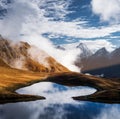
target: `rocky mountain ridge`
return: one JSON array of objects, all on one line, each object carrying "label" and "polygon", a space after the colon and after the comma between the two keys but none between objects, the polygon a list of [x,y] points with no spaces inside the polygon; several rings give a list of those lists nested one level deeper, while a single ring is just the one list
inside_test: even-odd
[{"label": "rocky mountain ridge", "polygon": [[108,52],[106,48],[102,48],[100,49],[93,54],[91,56],[82,58],[83,57],[77,57],[79,58],[75,61],[75,65],[79,67],[81,70],[81,72],[85,73],[89,73],[93,75],[102,75],[102,74],[110,78],[111,77],[119,77],[120,75],[120,71],[119,73],[120,67],[120,48],[118,48],[111,52]]},{"label": "rocky mountain ridge", "polygon": [[1,37],[0,40],[0,58],[6,63],[10,66],[14,68],[25,70],[27,70],[37,72],[59,72],[63,71],[64,72],[69,71],[68,69],[59,63],[52,57],[50,56],[45,52],[34,46],[32,46],[25,42],[18,42],[14,43],[13,41],[7,40]]}]

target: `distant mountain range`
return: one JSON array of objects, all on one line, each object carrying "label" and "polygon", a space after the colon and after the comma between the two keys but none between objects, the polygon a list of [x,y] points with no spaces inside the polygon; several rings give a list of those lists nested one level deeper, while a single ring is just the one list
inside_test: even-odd
[{"label": "distant mountain range", "polygon": [[65,45],[57,46],[56,48],[61,50],[74,49],[75,49],[75,48],[80,50],[80,52],[78,56],[77,55],[77,59],[75,59],[75,65],[81,69],[79,70],[83,73],[87,73],[93,75],[99,76],[107,78],[119,78],[120,76],[120,48],[118,48],[111,52],[107,51],[108,50],[104,47],[100,49],[95,52],[93,52],[88,48],[86,44],[82,43],[74,43],[76,44],[71,45],[73,44]]},{"label": "distant mountain range", "polygon": [[[52,57],[42,50],[25,42],[18,42],[16,43],[12,41],[4,39],[5,38],[0,37],[0,60],[4,61],[7,65],[5,66],[8,66],[19,69],[32,71],[37,72],[64,72],[69,71],[68,69],[59,63]],[[108,78],[116,78],[120,77],[120,48],[118,48],[111,52],[108,52],[106,48],[102,48],[98,50],[94,53],[83,43],[78,43],[80,44],[71,45],[66,47],[65,45],[61,46],[56,46],[56,48],[64,51],[71,48],[71,49],[74,48],[80,50],[80,53],[75,61],[75,65],[80,68],[81,72],[84,73],[88,73],[94,75],[96,75]]]},{"label": "distant mountain range", "polygon": [[59,63],[52,57],[47,54],[47,53],[42,50],[37,48],[37,47],[29,45],[28,43],[24,42],[18,42],[16,43],[12,41],[4,39],[5,38],[0,37],[0,60],[2,60],[11,67],[19,69],[32,71],[37,72],[64,72],[69,71],[68,69]]},{"label": "distant mountain range", "polygon": [[75,47],[78,49],[80,49],[81,53],[79,57],[80,57],[84,58],[85,56],[85,58],[91,56],[92,55],[92,51],[83,43],[78,43],[80,44]]},{"label": "distant mountain range", "polygon": [[87,57],[91,55],[92,55],[92,51],[83,43],[72,43],[74,44],[71,44],[59,45],[55,47],[60,50],[65,50],[63,51],[67,50],[78,49],[80,50],[80,57]]},{"label": "distant mountain range", "polygon": [[82,50],[85,55],[83,56],[78,56],[78,57],[75,62],[75,65],[79,67],[80,68],[82,73],[89,73],[93,75],[96,75],[108,78],[116,78],[120,77],[120,48],[118,48],[111,52],[108,52],[106,48],[102,47],[104,48],[99,49],[99,50],[92,54],[88,49],[87,47],[86,49],[88,54],[86,56],[86,51]]}]

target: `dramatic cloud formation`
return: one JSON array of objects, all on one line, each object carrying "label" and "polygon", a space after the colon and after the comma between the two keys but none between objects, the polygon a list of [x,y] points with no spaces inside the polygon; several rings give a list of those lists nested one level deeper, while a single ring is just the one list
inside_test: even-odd
[{"label": "dramatic cloud formation", "polygon": [[92,5],[92,9],[95,14],[100,15],[101,20],[111,22],[119,22],[120,20],[120,0],[92,0],[91,5]]},{"label": "dramatic cloud formation", "polygon": [[[117,47],[110,42],[106,40],[83,40],[82,42],[86,44],[90,50],[94,52],[100,49],[101,48],[105,47],[110,53],[112,51]],[[93,44],[94,44],[94,45],[93,46]]]},{"label": "dramatic cloud formation", "polygon": [[[15,40],[22,40],[27,42],[38,47],[39,48],[45,51],[50,55],[52,56],[61,63],[67,67],[74,71],[79,71],[73,64],[74,60],[78,54],[80,54],[81,53],[76,50],[75,51],[69,50],[63,51],[57,50],[53,47],[55,47],[51,41],[50,42],[50,37],[58,37],[58,38],[64,35],[68,37],[73,37],[73,42],[75,37],[76,38],[85,38],[83,39],[90,38],[96,38],[96,39],[101,37],[103,38],[107,36],[111,36],[112,33],[116,32],[120,29],[120,25],[115,25],[100,27],[88,27],[87,24],[88,22],[85,20],[81,20],[80,18],[75,20],[67,20],[66,16],[75,11],[70,11],[69,8],[73,1],[71,0],[59,0],[61,1],[55,0],[10,0],[8,3],[8,0],[1,0],[0,3],[0,9],[3,9],[8,10],[7,11],[0,21],[0,33],[5,37],[9,39]],[[48,38],[44,38],[43,34],[47,33],[51,34]],[[108,42],[107,47],[111,47],[111,44],[107,41],[105,42]],[[101,47],[97,45],[102,45],[95,42],[97,46],[98,47],[96,48]],[[94,6],[94,1],[92,1],[92,6]],[[94,9],[93,12],[95,11]],[[90,42],[92,41],[87,41]]]},{"label": "dramatic cloud formation", "polygon": [[[34,45],[41,49],[45,51],[50,55],[52,56],[58,61],[67,67],[71,70],[76,71],[80,71],[73,65],[72,64],[74,58],[75,60],[76,53],[74,54],[72,50],[71,53],[67,51],[65,52],[58,50],[55,49],[54,46],[50,40],[42,36],[43,33],[51,32],[55,32],[64,33],[64,27],[59,31],[60,30],[58,30],[60,26],[63,26],[67,27],[67,23],[70,27],[73,27],[75,23],[71,24],[63,21],[63,22],[56,21],[54,20],[55,18],[63,20],[65,15],[68,13],[67,8],[69,4],[70,0],[67,1],[63,0],[59,1],[55,0],[40,0],[42,1],[36,0],[31,1],[29,0],[16,0],[18,1],[13,1],[9,4],[7,5],[7,9],[5,2],[3,2],[2,7],[6,8],[8,11],[6,15],[0,22],[0,32],[3,36],[16,41],[16,40],[20,40],[25,41],[31,44],[32,45]],[[1,29],[5,29],[4,31]],[[69,60],[68,58],[69,56]]]},{"label": "dramatic cloud formation", "polygon": [[[40,0],[42,1],[36,0],[32,0],[31,2],[28,0],[16,0],[18,1],[13,1],[11,4],[7,5],[8,12],[1,22],[0,23],[0,31],[2,35],[10,37],[16,39],[16,38],[20,39],[24,39],[24,36],[31,36],[34,34],[35,34],[42,37],[42,34],[47,33],[52,33],[54,36],[54,34],[71,36],[79,38],[89,38],[102,37],[106,36],[111,35],[111,33],[118,31],[118,29],[120,26],[112,26],[96,28],[97,27],[84,27],[85,24],[87,24],[87,22],[79,19],[80,20],[68,21],[70,22],[64,20],[66,15],[73,11],[67,11],[67,9],[70,3],[71,5],[71,0],[66,0],[68,1],[63,0],[59,1],[53,0]],[[4,8],[6,8],[6,5],[4,5]],[[58,19],[60,20],[55,20],[55,18]],[[3,31],[2,29],[4,28],[5,30]]]}]

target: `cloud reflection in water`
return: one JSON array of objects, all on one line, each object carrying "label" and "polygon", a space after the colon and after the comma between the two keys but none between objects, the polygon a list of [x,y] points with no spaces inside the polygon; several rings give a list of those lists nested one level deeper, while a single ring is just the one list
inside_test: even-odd
[{"label": "cloud reflection in water", "polygon": [[42,83],[38,83],[28,87],[24,88],[18,90],[17,92],[23,94],[29,94],[40,95],[46,97],[46,98],[45,102],[49,104],[65,104],[74,103],[78,103],[78,102],[73,100],[71,97],[75,96],[84,95],[88,95],[93,93],[96,92],[96,89],[91,88],[87,87],[86,88],[81,86],[77,87],[69,87],[60,85],[53,83],[49,83],[46,82]]},{"label": "cloud reflection in water", "polygon": [[88,102],[75,101],[71,98],[72,96],[85,95],[90,94],[95,92],[96,90],[91,88],[85,87],[67,87],[51,83],[39,83],[19,90],[16,92],[27,94],[35,94],[43,96],[47,97],[46,98],[46,100],[41,100],[30,102],[26,102],[16,103],[10,104],[0,105],[0,119],[118,119],[120,118],[119,114],[120,110],[120,105],[112,105]]}]

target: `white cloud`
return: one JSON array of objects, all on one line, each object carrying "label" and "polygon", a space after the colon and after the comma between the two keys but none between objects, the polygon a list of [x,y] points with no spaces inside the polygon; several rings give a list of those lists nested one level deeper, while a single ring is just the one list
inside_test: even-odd
[{"label": "white cloud", "polygon": [[[54,46],[48,39],[44,38],[41,36],[35,35],[31,35],[33,36],[27,36],[23,38],[26,39],[25,41],[32,45],[34,45],[43,50],[53,57],[59,62],[65,66],[72,71],[80,72],[80,69],[75,66],[74,63],[75,59],[76,59],[78,54],[80,54],[80,51],[76,49],[70,49],[63,51],[55,48]],[[36,52],[34,57],[38,56],[38,59],[40,59],[38,53],[39,52]],[[34,53],[34,50],[33,51]]]},{"label": "white cloud", "polygon": [[119,111],[120,113],[119,108],[119,106],[117,105],[113,106],[110,107],[108,106],[109,107],[106,106],[99,115],[95,118],[93,119],[120,119]]},{"label": "white cloud", "polygon": [[49,56],[47,53],[42,50],[41,50],[34,46],[32,46],[29,50],[28,48],[28,53],[31,58],[35,61],[40,62],[38,63],[45,65],[43,66],[49,67],[49,62],[48,64],[47,59]]},{"label": "white cloud", "polygon": [[[15,40],[22,40],[36,46],[45,51],[52,56],[58,61],[67,67],[74,71],[78,71],[78,69],[74,66],[73,65],[73,61],[79,53],[79,52],[75,50],[74,53],[72,50],[68,50],[64,52],[62,51],[56,50],[53,45],[49,39],[43,37],[44,32],[45,33],[50,33],[54,35],[50,37],[64,36],[68,36],[78,38],[92,38],[103,37],[111,35],[111,33],[118,31],[120,29],[120,25],[115,26],[115,25],[111,26],[98,28],[92,27],[84,27],[84,24],[86,24],[86,21],[78,20],[68,22],[64,21],[66,15],[72,11],[68,11],[68,7],[71,3],[72,0],[59,0],[61,1],[55,0],[13,0],[11,4],[7,5],[8,12],[5,17],[1,20],[0,21],[0,33],[5,37]],[[54,21],[55,18],[60,19],[60,21]],[[4,5],[2,6],[6,8],[6,4]],[[110,45],[111,48],[111,43],[106,46]],[[50,16],[51,17],[46,17],[46,16]],[[97,44],[100,45],[102,44]]]},{"label": "white cloud", "polygon": [[[74,57],[76,53],[74,55],[72,52],[71,56],[69,51],[68,55],[66,50],[66,52],[58,51],[56,50],[50,40],[43,37],[42,34],[48,32],[54,32],[58,30],[59,29],[59,25],[63,25],[59,23],[61,23],[49,20],[49,18],[44,16],[47,14],[45,13],[49,14],[50,10],[48,9],[53,9],[54,14],[58,15],[59,16],[55,16],[63,19],[64,15],[68,14],[67,13],[67,7],[69,4],[70,0],[67,1],[67,2],[64,0],[59,1],[55,0],[40,0],[42,1],[37,0],[33,0],[32,2],[29,0],[28,1],[24,0],[16,0],[18,1],[14,1],[11,5],[8,5],[8,12],[6,16],[3,20],[0,21],[0,33],[4,36],[11,39],[18,40],[26,41],[32,45],[34,45],[41,49],[45,51],[50,55],[52,56],[58,61],[67,67],[74,71],[79,71],[72,63],[71,65],[72,60],[76,57]],[[68,57],[66,56],[69,56],[69,59],[67,60]],[[59,9],[64,8],[61,10]],[[63,32],[62,30],[60,33]],[[63,24],[64,26],[64,21]],[[5,29],[4,31],[2,30]]]},{"label": "white cloud", "polygon": [[5,3],[2,2],[5,0],[1,0],[0,3],[0,9],[4,9],[6,6],[5,7]]},{"label": "white cloud", "polygon": [[[80,72],[80,69],[74,65],[75,60],[76,60],[78,55],[80,54],[80,50],[75,48],[71,49],[67,49],[64,51],[57,50],[56,57],[55,55],[56,59],[59,59],[57,60],[63,64],[63,65],[67,67],[72,71]],[[63,56],[62,57],[62,58],[59,57]]]},{"label": "white cloud", "polygon": [[[34,0],[31,2],[28,0],[16,0],[18,1],[14,1],[11,5],[8,5],[8,13],[6,17],[0,22],[0,31],[2,35],[7,36],[10,38],[16,39],[17,38],[21,39],[24,37],[20,37],[19,34],[31,35],[36,34],[39,36],[45,33],[50,33],[54,34],[70,36],[80,38],[89,38],[102,37],[110,35],[113,32],[119,31],[120,25],[116,26],[111,26],[98,28],[92,27],[84,27],[84,24],[86,24],[86,21],[78,20],[73,21],[69,22],[65,22],[64,20],[59,21],[55,21],[50,18],[52,17],[46,17],[46,14],[51,14],[49,9],[52,9],[54,15],[52,18],[56,17],[57,18],[64,18],[62,17],[66,15],[70,12],[67,9],[67,8],[71,2],[71,0],[66,1],[64,0],[59,1],[55,0],[44,0],[38,1],[40,0]],[[63,12],[60,11],[61,7],[62,7]],[[2,30],[5,29],[4,31]]]},{"label": "white cloud", "polygon": [[[112,51],[117,47],[110,42],[111,41],[104,39],[106,40],[102,39],[97,39],[99,40],[82,40],[79,42],[67,44],[66,44],[62,46],[69,50],[75,49],[77,45],[78,47],[79,43],[83,43],[93,52],[94,52],[100,49],[101,48],[105,47],[107,50],[111,52]],[[80,50],[79,53],[80,55]]]},{"label": "white cloud", "polygon": [[[36,12],[38,12],[38,8],[37,5],[33,4],[31,3],[33,2],[28,2],[24,0],[18,0],[11,3],[11,4],[7,6],[8,12],[6,16],[5,16],[3,20],[1,20],[0,25],[0,33],[4,36],[11,38],[18,38],[19,34],[21,34],[23,29],[24,29],[24,24],[26,24],[30,22],[34,22],[34,17],[37,17],[38,13]],[[5,30],[2,30],[3,29]]]},{"label": "white cloud", "polygon": [[86,44],[90,50],[94,52],[100,49],[101,48],[105,47],[110,53],[112,51],[117,47],[110,42],[106,40],[100,39],[102,40],[82,40],[82,42]]},{"label": "white cloud", "polygon": [[100,15],[101,20],[104,21],[113,22],[111,23],[115,22],[119,22],[120,18],[120,0],[92,0],[91,4],[92,6],[93,13],[98,14],[96,15]]}]

